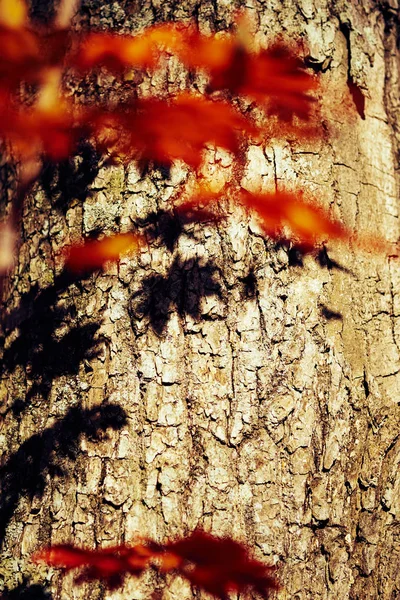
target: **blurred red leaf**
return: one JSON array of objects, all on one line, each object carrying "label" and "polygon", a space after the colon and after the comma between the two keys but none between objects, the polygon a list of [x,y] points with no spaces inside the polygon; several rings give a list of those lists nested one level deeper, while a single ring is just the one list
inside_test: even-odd
[{"label": "blurred red leaf", "polygon": [[177,567],[178,571],[192,583],[221,598],[225,598],[230,591],[242,592],[250,588],[265,596],[271,590],[279,588],[277,582],[273,574],[276,569],[250,557],[248,550],[244,545],[229,538],[217,538],[203,531],[197,530],[188,537],[165,545],[165,551],[181,558],[181,564]]},{"label": "blurred red leaf", "polygon": [[315,99],[310,93],[318,89],[318,79],[305,71],[305,66],[295,50],[283,44],[279,43],[259,52],[250,52],[238,44],[231,56],[230,62],[226,67],[212,70],[210,88],[214,90],[227,88],[233,93],[250,97],[260,104],[266,106],[270,115],[276,115],[284,121],[290,121],[294,115],[302,119],[309,120]]},{"label": "blurred red leaf", "polygon": [[66,101],[60,101],[52,107],[44,109],[39,107],[15,109],[6,95],[0,95],[0,136],[8,139],[11,143],[15,152],[24,158],[43,153],[53,160],[58,160],[68,157],[72,152],[76,142],[83,130],[74,129],[75,119]]},{"label": "blurred red leaf", "polygon": [[26,28],[20,29],[16,29],[0,26],[0,44],[1,48],[0,61],[0,83],[2,88],[10,89],[21,80],[30,79],[32,74],[38,75],[37,68],[41,62],[39,41],[36,33]]},{"label": "blurred red leaf", "polygon": [[223,196],[229,196],[243,203],[246,207],[255,212],[260,221],[260,225],[266,234],[275,239],[285,238],[284,228],[290,228],[290,238],[298,242],[305,251],[314,249],[320,243],[328,239],[349,240],[352,234],[346,227],[336,220],[332,219],[324,209],[311,200],[305,200],[302,192],[277,191],[275,192],[253,193],[241,188],[239,190],[229,185],[225,186],[217,192],[213,192],[211,188],[204,185],[198,187],[189,200],[177,208],[187,214],[191,210],[196,211],[196,207],[200,205],[207,207],[216,206],[217,200]]},{"label": "blurred red leaf", "polygon": [[112,548],[93,550],[80,549],[70,545],[58,545],[39,551],[31,558],[35,562],[43,561],[52,566],[63,568],[67,571],[78,568],[84,569],[76,581],[81,582],[102,579],[111,590],[121,585],[126,574],[138,575],[151,566],[162,571],[174,571],[185,577],[193,584],[198,586],[220,598],[226,598],[230,591],[240,592],[252,588],[265,596],[271,590],[278,589],[278,584],[273,574],[276,569],[252,558],[244,545],[227,538],[218,538],[199,530],[186,538],[162,545],[148,541],[132,546],[120,546]]},{"label": "blurred red leaf", "polygon": [[242,141],[247,136],[260,133],[253,124],[225,102],[215,102],[186,92],[170,100],[144,99],[117,112],[100,112],[93,118],[92,125],[100,144],[112,153],[129,158],[139,158],[169,165],[173,160],[180,159],[195,169],[201,164],[202,152],[207,144],[213,144],[223,148],[237,155]]},{"label": "blurred red leaf", "polygon": [[87,565],[91,558],[92,552],[82,549],[77,548],[68,544],[63,545],[56,545],[39,551],[32,556],[32,560],[35,562],[42,562],[42,561],[51,566],[61,567],[67,570],[73,569],[85,565]]},{"label": "blurred red leaf", "polygon": [[54,101],[44,108],[38,106],[18,110],[11,105],[6,95],[0,96],[0,135],[9,139],[17,153],[22,157],[44,152],[53,160],[65,159],[71,154],[78,139],[93,134],[100,149],[126,159],[136,158],[168,165],[178,158],[196,169],[202,161],[202,153],[208,143],[219,146],[237,155],[242,143],[247,136],[260,133],[253,124],[225,102],[216,102],[186,93],[169,100],[145,99],[124,106],[113,112],[106,109],[77,107],[68,104],[66,100]]},{"label": "blurred red leaf", "polygon": [[274,238],[279,238],[282,234],[282,228],[285,226],[289,227],[293,238],[298,241],[306,248],[312,249],[319,242],[329,239],[350,239],[351,233],[342,224],[330,217],[326,211],[315,203],[305,200],[301,192],[280,191],[268,193],[251,193],[245,190],[241,190],[238,197],[247,207],[255,211],[260,219],[261,225],[266,234]]},{"label": "blurred red leaf", "polygon": [[111,70],[118,71],[131,67],[138,67],[143,68],[152,66],[158,57],[157,46],[149,40],[145,33],[142,37],[126,36],[109,33],[91,33],[86,36],[75,40],[74,46],[74,50],[68,58],[68,65],[84,71],[90,70],[98,66],[105,66]]},{"label": "blurred red leaf", "polygon": [[194,190],[189,199],[184,202],[175,209],[178,214],[187,215],[189,220],[198,213],[200,221],[204,212],[204,220],[220,220],[224,216],[221,211],[217,212],[218,206],[217,201],[222,197],[231,197],[239,201],[255,213],[265,234],[274,239],[283,241],[289,239],[295,243],[298,248],[304,252],[311,252],[324,242],[331,240],[343,241],[348,243],[351,239],[354,246],[364,252],[383,253],[393,257],[399,256],[399,245],[394,242],[390,242],[376,235],[366,234],[358,235],[334,218],[312,198],[307,198],[303,191],[282,191],[258,193],[252,193],[242,188],[238,189],[228,184],[221,188],[218,192],[214,191],[210,185],[203,183]]},{"label": "blurred red leaf", "polygon": [[102,65],[114,70],[121,70],[131,67],[152,67],[163,50],[176,55],[190,68],[201,68],[209,71],[211,77],[210,90],[227,89],[235,94],[248,96],[268,108],[268,112],[288,121],[295,115],[302,119],[309,119],[315,98],[310,94],[318,88],[318,81],[315,76],[306,72],[304,62],[300,59],[298,50],[283,43],[275,43],[267,49],[256,52],[248,51],[233,35],[219,36],[203,36],[197,29],[177,24],[164,24],[149,28],[142,34],[135,36],[122,36],[115,34],[94,33],[82,38],[80,43],[75,43],[75,49],[69,59],[69,64],[78,68],[87,70]]},{"label": "blurred red leaf", "polygon": [[31,559],[35,562],[45,562],[49,565],[62,568],[66,571],[78,568],[83,568],[82,574],[78,577],[77,582],[91,581],[98,579],[104,580],[109,589],[114,589],[122,584],[124,577],[128,574],[139,576],[150,564],[150,560],[154,554],[147,546],[140,544],[130,547],[122,546],[96,550],[81,549],[69,544],[65,545],[57,545],[37,552]]},{"label": "blurred red leaf", "polygon": [[230,37],[224,39],[213,36],[202,36],[197,29],[180,24],[165,23],[148,28],[141,34],[135,36],[112,33],[93,33],[75,39],[74,47],[68,59],[68,64],[80,70],[89,70],[99,66],[104,66],[117,71],[132,67],[137,67],[141,68],[153,66],[162,51],[168,52],[176,55],[189,66],[200,68],[221,67],[228,63],[233,43]]},{"label": "blurred red leaf", "polygon": [[88,273],[101,268],[107,261],[118,261],[121,255],[132,251],[137,252],[144,242],[143,238],[137,234],[128,233],[107,237],[99,241],[95,240],[90,240],[85,243],[72,246],[66,252],[65,268],[70,271],[77,274]]},{"label": "blurred red leaf", "polygon": [[17,29],[0,26],[0,45],[1,49],[0,60],[0,89],[7,91],[13,91],[22,80],[30,83],[42,81],[43,71],[54,64],[62,67],[64,58],[68,45],[69,30],[34,30],[27,27]]}]

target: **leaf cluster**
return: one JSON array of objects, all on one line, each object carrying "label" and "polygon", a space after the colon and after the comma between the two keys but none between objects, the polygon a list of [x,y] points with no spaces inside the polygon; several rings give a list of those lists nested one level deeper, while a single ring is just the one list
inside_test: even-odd
[{"label": "leaf cluster", "polygon": [[[204,150],[211,145],[229,151],[238,164],[242,162],[246,147],[253,141],[265,143],[273,137],[294,135],[300,140],[321,135],[316,123],[318,78],[308,71],[300,57],[300,45],[275,42],[265,49],[255,49],[243,33],[244,25],[239,21],[237,34],[205,36],[192,26],[168,23],[154,26],[135,36],[91,32],[86,34],[76,34],[59,18],[47,29],[30,26],[25,1],[0,0],[0,39],[3,51],[0,60],[0,136],[10,141],[21,162],[21,187],[25,191],[38,175],[42,156],[58,162],[73,154],[82,139],[93,141],[100,152],[112,159],[169,165],[176,160],[183,161],[196,172],[204,163]],[[251,194],[240,188],[240,175],[236,175],[229,185],[217,189],[213,182],[201,182],[186,207],[228,196],[254,210],[266,235],[281,239],[293,239],[307,251],[328,238],[349,239],[350,233],[321,209],[313,199],[305,200],[301,191]],[[185,92],[172,96],[159,90],[154,97],[136,98],[117,105],[81,105],[62,93],[62,80],[66,73],[85,74],[103,67],[121,77],[129,70],[152,70],[158,65],[162,55],[175,55],[189,69],[201,70],[208,78],[207,95]],[[72,249],[66,264],[76,271],[87,272],[89,262],[94,270],[108,260],[116,260],[122,237],[82,249]],[[256,121],[248,110],[240,110],[235,99],[243,98],[261,109],[263,116]],[[29,107],[21,99],[21,84],[36,85],[36,97]],[[3,238],[10,254],[16,236],[14,224],[5,229]],[[77,251],[82,258],[82,265],[77,267]],[[98,251],[97,260],[92,259],[96,247]],[[5,268],[13,261],[4,259]]]},{"label": "leaf cluster", "polygon": [[138,576],[151,567],[162,573],[172,572],[185,578],[192,584],[224,600],[228,597],[229,592],[241,592],[253,590],[265,596],[272,590],[279,589],[274,573],[276,569],[252,558],[245,546],[229,538],[219,538],[197,529],[191,535],[162,545],[150,540],[143,540],[132,546],[125,545],[94,550],[83,549],[70,545],[57,545],[41,550],[32,557],[35,562],[43,561],[50,565],[61,568],[65,571],[80,569],[80,573],[75,580],[79,583],[101,579],[109,590],[121,586],[126,575]]}]

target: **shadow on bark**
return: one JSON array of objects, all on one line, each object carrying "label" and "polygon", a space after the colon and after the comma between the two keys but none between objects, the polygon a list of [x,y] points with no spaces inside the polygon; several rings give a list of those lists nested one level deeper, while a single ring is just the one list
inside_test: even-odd
[{"label": "shadow on bark", "polygon": [[208,311],[202,310],[202,299],[213,296],[223,299],[220,270],[211,261],[201,265],[199,260],[192,259],[185,261],[181,261],[176,257],[166,275],[155,274],[147,277],[142,281],[141,290],[132,296],[129,305],[129,311],[133,329],[137,328],[136,320],[148,319],[150,327],[160,336],[164,331],[171,312],[177,311],[181,318],[189,315],[195,319],[216,318]]},{"label": "shadow on bark", "polygon": [[320,307],[321,313],[324,318],[328,320],[343,320],[343,316],[340,312],[334,311],[330,309],[326,306],[320,303]]},{"label": "shadow on bark", "polygon": [[157,212],[153,212],[147,215],[145,221],[146,233],[155,240],[159,240],[162,245],[165,245],[168,250],[172,252],[178,239],[183,231],[181,220],[176,215],[171,212],[161,210]]},{"label": "shadow on bark", "polygon": [[73,407],[66,413],[65,417],[40,433],[35,434],[25,441],[0,469],[0,542],[2,542],[7,524],[13,515],[19,500],[23,496],[42,498],[45,489],[47,478],[55,476],[68,477],[71,473],[73,464],[79,452],[79,446],[82,435],[95,442],[105,438],[108,427],[119,431],[126,423],[126,413],[118,404],[105,404],[99,407],[85,410],[79,407]]},{"label": "shadow on bark", "polygon": [[327,246],[323,246],[318,249],[305,249],[300,245],[294,243],[289,239],[285,239],[275,244],[275,249],[284,248],[288,255],[288,263],[289,267],[304,267],[304,260],[307,255],[311,254],[319,266],[327,269],[330,271],[335,270],[354,276],[354,272],[329,257]]},{"label": "shadow on bark", "polygon": [[54,0],[31,0],[30,5],[30,16],[33,21],[40,25],[45,26],[50,24],[54,18],[55,15]]},{"label": "shadow on bark", "polygon": [[316,260],[318,264],[322,267],[327,268],[329,271],[333,270],[337,270],[344,273],[348,274],[354,277],[354,272],[342,265],[336,261],[331,259],[328,254],[327,248],[324,245],[319,251],[316,256]]},{"label": "shadow on bark", "polygon": [[46,164],[41,174],[40,183],[47,196],[52,199],[53,205],[65,215],[72,201],[77,199],[83,203],[91,193],[90,186],[98,175],[100,168],[100,156],[89,142],[81,142],[74,157],[56,164],[49,162]]},{"label": "shadow on bark", "polygon": [[151,239],[156,240],[167,248],[171,252],[174,250],[176,242],[183,232],[187,237],[193,237],[193,232],[184,227],[189,224],[204,223],[216,223],[224,219],[225,215],[216,213],[215,211],[208,209],[193,208],[189,207],[185,210],[177,208],[173,211],[162,211],[149,213],[140,225],[144,225],[146,229],[146,233]]},{"label": "shadow on bark", "polygon": [[11,590],[7,589],[2,593],[1,600],[52,600],[52,596],[49,591],[48,592],[44,586],[37,584],[32,584],[31,586],[25,578],[24,581],[15,588]]},{"label": "shadow on bark", "polygon": [[18,327],[19,335],[3,352],[1,373],[12,373],[17,365],[21,365],[32,383],[31,389],[27,393],[25,403],[27,404],[32,397],[37,396],[47,399],[54,379],[62,375],[77,374],[81,363],[84,359],[94,358],[98,353],[98,346],[101,340],[95,337],[100,326],[99,322],[78,317],[77,310],[73,302],[62,302],[57,304],[59,293],[74,282],[74,277],[64,272],[57,279],[54,285],[39,291],[37,284],[22,298],[19,306],[3,319],[3,326],[6,332],[11,332]]}]

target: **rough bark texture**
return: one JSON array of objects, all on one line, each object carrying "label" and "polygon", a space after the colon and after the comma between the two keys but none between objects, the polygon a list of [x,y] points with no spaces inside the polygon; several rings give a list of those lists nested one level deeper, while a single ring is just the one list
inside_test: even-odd
[{"label": "rough bark texture", "polygon": [[[296,257],[264,238],[244,210],[231,206],[229,219],[218,224],[182,224],[172,215],[170,199],[189,175],[182,166],[173,166],[169,174],[158,170],[142,175],[136,165],[97,168],[97,157],[85,146],[78,157],[56,170],[48,168],[26,203],[18,265],[9,279],[4,298],[0,439],[3,456],[0,471],[0,534],[3,538],[0,579],[6,598],[111,598],[99,585],[73,587],[73,578],[29,563],[30,553],[45,545],[68,541],[93,547],[133,541],[138,534],[162,541],[200,527],[247,542],[259,559],[279,564],[283,587],[276,598],[392,600],[400,596],[400,560],[399,260],[332,245],[318,256],[296,261]],[[243,186],[254,190],[294,183],[309,189],[346,224],[360,232],[376,232],[392,242],[398,239],[399,150],[400,146],[398,20],[398,0],[346,2],[301,0],[246,3],[264,42],[282,33],[290,39],[303,38],[309,49],[309,63],[321,72],[326,112],[321,141],[301,145],[292,140],[250,147]],[[225,0],[194,2],[105,2],[85,0],[74,26],[137,31],[158,21],[195,19],[204,33],[231,27],[237,5]],[[87,279],[70,283],[60,276],[56,258],[61,247],[99,230],[107,233],[130,230],[134,225],[147,233],[151,249]],[[117,86],[109,74],[90,77],[91,93],[114,96],[139,85],[140,93],[204,85],[171,59],[152,76]],[[158,578],[150,572],[139,580],[130,578],[112,598],[148,598],[155,587],[164,599],[193,597],[189,585],[177,577]],[[341,109],[348,81],[354,82],[360,114],[351,119]],[[209,168],[232,168],[229,157],[219,152]],[[71,84],[78,96],[87,92]],[[5,194],[10,180],[3,176]],[[48,15],[39,2],[36,10]]]}]

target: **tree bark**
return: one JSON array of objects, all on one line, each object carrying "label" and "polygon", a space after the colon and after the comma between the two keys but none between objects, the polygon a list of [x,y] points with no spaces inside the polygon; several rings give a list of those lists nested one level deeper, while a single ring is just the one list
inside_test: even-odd
[{"label": "tree bark", "polygon": [[[18,263],[4,290],[0,441],[3,454],[0,471],[0,536],[2,540],[0,582],[5,598],[108,598],[101,584],[73,586],[73,573],[66,576],[28,561],[32,552],[46,545],[67,542],[92,547],[134,542],[138,535],[162,541],[189,533],[197,527],[246,542],[259,559],[279,565],[282,588],[275,596],[280,599],[393,600],[400,596],[399,355],[399,259],[331,243],[316,256],[302,257],[264,237],[244,209],[231,205],[228,219],[217,224],[183,223],[173,214],[171,200],[191,174],[181,165],[142,173],[136,164],[101,167],[89,146],[83,144],[75,158],[57,169],[48,166],[25,205]],[[293,2],[250,2],[245,5],[257,25],[257,39],[265,44],[279,36],[303,42],[308,63],[321,73],[322,96],[321,140],[300,144],[293,139],[250,146],[242,186],[252,191],[294,185],[310,190],[334,215],[360,234],[374,233],[390,241],[398,240],[399,151],[400,147],[398,17],[398,0],[335,2],[300,0]],[[231,28],[239,2],[115,2],[110,4],[86,0],[73,26],[135,32],[156,22],[195,20],[204,33]],[[150,248],[86,279],[72,281],[62,274],[58,254],[62,247],[102,230],[107,234],[135,227],[146,234]],[[142,96],[167,87],[172,92],[203,85],[202,77],[189,74],[172,58],[153,73],[119,83],[106,72],[90,79],[90,94],[114,99],[137,88]],[[129,578],[113,598],[147,598],[155,591],[165,599],[190,598],[194,593],[183,579],[149,573],[139,579]],[[231,158],[222,152],[210,152],[209,170],[232,167]],[[78,97],[86,94],[75,81],[69,85]],[[344,102],[353,103],[353,118],[346,114]],[[5,193],[11,181],[3,176]]]}]

